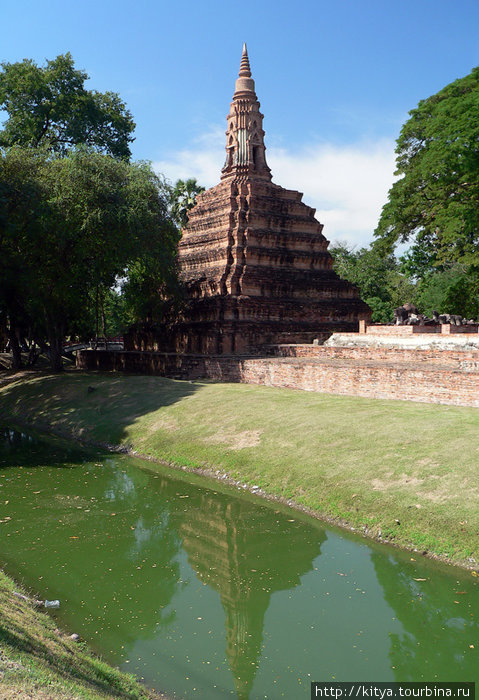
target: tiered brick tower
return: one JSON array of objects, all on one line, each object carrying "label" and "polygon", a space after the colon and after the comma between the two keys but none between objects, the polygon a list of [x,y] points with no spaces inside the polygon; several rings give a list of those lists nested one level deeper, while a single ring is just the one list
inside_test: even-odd
[{"label": "tiered brick tower", "polygon": [[286,343],[310,343],[315,338],[325,338],[335,331],[356,331],[359,318],[370,319],[370,309],[359,297],[358,290],[351,284],[340,279],[332,269],[332,258],[327,249],[329,243],[322,234],[322,226],[314,217],[315,210],[302,203],[302,193],[283,188],[271,182],[271,172],[266,162],[261,113],[245,45],[228,118],[226,157],[220,183],[199,196],[179,245],[179,259],[181,274],[187,288],[188,302],[181,321],[173,327],[173,346],[179,351],[213,353],[237,353],[254,351],[265,344]]}]

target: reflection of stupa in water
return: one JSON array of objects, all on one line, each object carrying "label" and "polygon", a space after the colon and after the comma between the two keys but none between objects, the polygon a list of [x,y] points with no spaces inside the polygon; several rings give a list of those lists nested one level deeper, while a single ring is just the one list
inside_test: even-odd
[{"label": "reflection of stupa in water", "polygon": [[238,698],[247,700],[252,687],[261,652],[264,618],[272,593],[293,588],[300,583],[300,577],[312,569],[312,562],[320,553],[320,547],[327,534],[302,522],[288,522],[283,514],[275,515],[269,508],[255,506],[250,502],[217,496],[213,499],[208,492],[203,492],[191,498],[188,518],[179,525],[179,531],[190,564],[202,582],[219,592],[225,613],[227,644],[226,653],[233,675]]}]

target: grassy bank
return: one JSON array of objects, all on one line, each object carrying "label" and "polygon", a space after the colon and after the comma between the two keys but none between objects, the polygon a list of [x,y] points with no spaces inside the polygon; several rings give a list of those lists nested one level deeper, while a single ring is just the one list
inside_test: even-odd
[{"label": "grassy bank", "polygon": [[25,700],[33,698],[40,700],[105,700],[122,698],[126,700],[147,700],[157,696],[149,693],[130,676],[112,668],[90,654],[83,643],[71,639],[56,628],[53,620],[47,615],[38,611],[30,601],[16,595],[21,589],[0,570],[0,695],[3,700]]},{"label": "grassy bank", "polygon": [[0,386],[0,419],[28,424],[76,438],[123,446],[150,457],[186,467],[227,473],[231,478],[310,509],[323,516],[402,546],[415,548],[460,564],[475,565],[479,560],[479,413],[478,409],[327,395],[257,386],[174,381],[158,377],[130,376],[73,372],[63,375],[21,376]]}]

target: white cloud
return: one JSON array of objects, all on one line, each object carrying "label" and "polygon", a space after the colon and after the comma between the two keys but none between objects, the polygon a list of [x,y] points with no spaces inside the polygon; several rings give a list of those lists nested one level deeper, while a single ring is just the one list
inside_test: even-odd
[{"label": "white cloud", "polygon": [[343,240],[354,245],[365,245],[371,242],[373,232],[377,224],[381,210],[387,199],[387,194],[394,180],[394,142],[385,140],[375,143],[368,142],[340,146],[329,144],[319,144],[295,154],[282,150],[271,150],[268,154],[268,161],[278,183],[286,187],[304,192],[304,202],[316,208],[316,216],[324,225],[324,233],[329,240]]},{"label": "white cloud", "polygon": [[[320,144],[305,147],[298,152],[275,148],[267,150],[268,163],[272,170],[274,182],[290,189],[298,190],[304,193],[303,201],[317,210],[316,215],[319,221],[324,224],[324,233],[329,240],[341,240],[357,246],[370,244],[383,205],[387,200],[387,193],[394,180],[394,143],[391,139],[377,142],[364,142],[346,145]],[[217,127],[197,141],[192,146],[177,153],[170,159],[154,163],[154,168],[173,181],[179,178],[196,177],[198,181],[209,188],[219,181],[224,155],[224,129]]]},{"label": "white cloud", "polygon": [[153,162],[153,167],[155,171],[162,174],[172,182],[180,179],[196,178],[200,184],[208,188],[213,186],[219,182],[221,171],[225,156],[224,146],[225,140],[225,129],[216,125],[208,132],[195,140],[190,148],[183,149],[165,160]]}]

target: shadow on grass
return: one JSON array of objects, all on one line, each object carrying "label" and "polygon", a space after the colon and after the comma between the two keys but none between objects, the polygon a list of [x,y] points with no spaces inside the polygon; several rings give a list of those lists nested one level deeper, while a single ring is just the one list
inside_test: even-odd
[{"label": "shadow on grass", "polygon": [[[35,375],[22,373],[17,381],[10,381],[0,389],[0,422],[5,426],[33,426],[40,430],[46,430],[62,437],[79,439],[86,443],[108,447],[120,445],[126,446],[127,428],[143,416],[187,398],[199,388],[199,384],[153,376],[123,375],[100,373],[67,372],[59,375],[45,374]],[[10,436],[6,427],[0,437],[13,455],[15,444],[29,439],[21,435]]]},{"label": "shadow on grass", "polygon": [[[49,371],[51,368],[50,360],[46,354],[39,355],[33,367],[28,365],[29,356],[29,352],[22,352],[22,363],[23,367],[20,371],[30,372]],[[0,352],[0,374],[14,374],[12,367],[12,357],[11,353],[5,352]],[[64,369],[72,369],[75,365],[75,358],[70,355],[64,355],[63,358]]]}]

